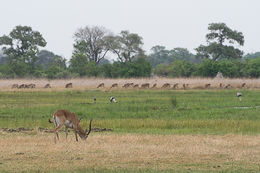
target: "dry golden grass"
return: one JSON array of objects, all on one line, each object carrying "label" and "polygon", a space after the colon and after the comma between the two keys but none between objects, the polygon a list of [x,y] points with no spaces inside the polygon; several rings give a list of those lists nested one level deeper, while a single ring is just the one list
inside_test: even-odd
[{"label": "dry golden grass", "polygon": [[55,145],[53,141],[53,134],[46,134],[40,133],[32,135],[14,133],[10,134],[1,132],[0,149],[0,171],[20,172],[29,170],[34,171],[38,170],[42,171],[65,170],[72,171],[76,169],[106,169],[110,170],[123,169],[129,170],[136,169],[148,169],[157,171],[164,170],[174,170],[178,171],[196,170],[201,171],[205,170],[209,171],[230,170],[247,170],[260,171],[260,136],[226,135],[222,136],[212,135],[158,135],[136,134],[100,134],[94,133],[85,141],[75,142],[74,135],[70,132],[68,142],[66,142],[64,134],[61,134],[61,140]]}]

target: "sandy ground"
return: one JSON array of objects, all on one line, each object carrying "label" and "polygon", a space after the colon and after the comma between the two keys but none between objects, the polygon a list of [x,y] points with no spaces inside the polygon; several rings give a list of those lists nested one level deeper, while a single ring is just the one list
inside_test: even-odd
[{"label": "sandy ground", "polygon": [[158,135],[136,134],[92,133],[86,141],[75,142],[74,136],[70,132],[68,141],[66,142],[64,133],[62,133],[60,141],[55,145],[53,141],[53,134],[49,134],[36,132],[30,135],[21,133],[10,133],[0,132],[0,171],[8,171],[15,172],[33,170],[39,170],[43,171],[58,170],[93,169],[141,169],[164,170],[205,170],[209,171],[232,170],[245,170],[260,171],[260,135],[255,136],[235,135],[231,134],[220,136],[222,135]]},{"label": "sandy ground", "polygon": [[119,79],[115,79],[93,78],[86,78],[64,79],[58,80],[36,79],[5,79],[7,80],[1,79],[0,82],[0,89],[11,89],[12,85],[15,84],[21,85],[22,84],[29,84],[31,83],[36,84],[36,88],[43,88],[48,82],[52,88],[64,88],[67,83],[73,83],[73,88],[77,88],[96,89],[99,84],[104,83],[105,87],[103,88],[110,88],[114,83],[118,83],[118,88],[122,88],[123,85],[127,83],[132,83],[142,85],[140,84],[149,83],[151,87],[155,83],[159,89],[163,84],[168,83],[172,85],[178,83],[180,88],[182,88],[183,84],[188,84],[188,88],[199,88],[197,89],[205,88],[205,84],[211,84],[209,88],[219,88],[220,82],[225,86],[229,84],[234,88],[238,88],[242,86],[243,83],[246,83],[246,88],[260,88],[260,79],[230,79],[226,78],[222,79],[212,78],[163,78],[155,77],[153,78],[141,78]]}]

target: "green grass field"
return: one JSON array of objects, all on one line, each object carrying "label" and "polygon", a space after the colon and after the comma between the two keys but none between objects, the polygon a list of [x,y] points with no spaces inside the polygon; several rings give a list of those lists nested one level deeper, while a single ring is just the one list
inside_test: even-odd
[{"label": "green grass field", "polygon": [[[62,89],[45,91],[41,90],[30,90],[0,91],[0,128],[15,128],[23,127],[36,129],[27,133],[11,133],[0,131],[0,172],[260,172],[260,145],[259,141],[260,127],[260,90],[127,90],[111,91],[89,90],[66,90]],[[66,109],[76,113],[82,119],[81,124],[84,128],[88,127],[89,120],[93,118],[93,127],[112,128],[113,132],[99,133],[91,133],[87,141],[76,142],[74,136],[71,132],[66,143],[64,133],[60,133],[61,138],[55,145],[53,141],[54,134],[38,132],[36,128],[41,127],[53,129],[54,125],[47,122],[54,112],[59,109]],[[238,91],[243,93],[242,102],[235,96]],[[119,103],[110,103],[108,99],[113,95]],[[97,97],[97,104],[93,102],[93,97]]]},{"label": "green grass field", "polygon": [[[112,128],[115,132],[122,133],[126,132],[135,133],[184,134],[222,134],[231,133],[256,134],[260,132],[260,106],[260,91],[256,90],[186,90],[182,91],[160,90],[132,90],[110,91],[88,90],[84,91],[70,90],[65,90],[61,91],[0,91],[0,127],[18,128],[19,127],[28,127],[32,128],[43,127],[53,128],[53,124],[49,124],[48,120],[57,109],[66,109],[76,113],[78,116],[83,118],[82,124],[86,127],[89,119],[93,119],[93,125],[97,127],[106,128]],[[243,97],[241,102],[236,96],[236,92],[243,92]],[[109,103],[110,96],[114,96],[119,103]],[[93,97],[97,97],[97,104],[93,103]]]}]

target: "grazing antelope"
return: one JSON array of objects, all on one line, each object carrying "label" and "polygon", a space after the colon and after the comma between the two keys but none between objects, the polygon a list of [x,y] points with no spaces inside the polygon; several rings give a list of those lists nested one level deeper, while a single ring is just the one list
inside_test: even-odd
[{"label": "grazing antelope", "polygon": [[133,87],[134,85],[134,83],[129,83],[129,87]]},{"label": "grazing antelope", "polygon": [[65,88],[72,88],[72,83],[69,83],[65,85]]},{"label": "grazing antelope", "polygon": [[43,87],[46,88],[51,88],[50,84],[47,84]]},{"label": "grazing antelope", "polygon": [[130,85],[130,83],[127,83],[123,85],[122,88],[128,88]]},{"label": "grazing antelope", "polygon": [[29,84],[25,84],[24,87],[25,88],[30,88]]},{"label": "grazing antelope", "polygon": [[144,88],[149,88],[150,86],[150,84],[149,83],[145,83],[141,85],[141,88],[146,89]]},{"label": "grazing antelope", "polygon": [[104,83],[100,83],[97,87],[97,88],[101,88],[102,87],[103,88],[105,86]]},{"label": "grazing antelope", "polygon": [[221,82],[219,85],[220,89],[221,88],[224,86]]},{"label": "grazing antelope", "polygon": [[173,88],[176,89],[178,88],[178,83],[177,83],[173,85]]},{"label": "grazing antelope", "polygon": [[136,84],[132,87],[135,88],[139,88],[139,84]]},{"label": "grazing antelope", "polygon": [[118,87],[118,85],[119,84],[116,83],[112,84],[112,85],[110,89],[113,88]]},{"label": "grazing antelope", "polygon": [[127,83],[123,85],[122,88],[127,88],[134,85],[133,83]]},{"label": "grazing antelope", "polygon": [[30,88],[35,88],[37,86],[34,84],[28,84],[27,87]]},{"label": "grazing antelope", "polygon": [[210,88],[211,84],[205,84],[205,88],[208,89],[206,88]]},{"label": "grazing antelope", "polygon": [[[82,127],[79,125],[80,121],[75,113],[73,113],[67,110],[57,110],[53,115],[53,117],[54,123],[56,127],[54,131],[53,131],[55,135],[54,137],[54,141],[56,144],[56,137],[59,139],[58,131],[64,124],[65,128],[66,135],[66,139],[67,141],[68,132],[68,128],[72,128],[74,130],[75,138],[76,136],[76,141],[78,141],[77,133],[79,135],[82,140],[86,140],[91,131],[91,126],[92,118],[90,121],[89,128],[88,132],[86,128],[85,132]],[[52,123],[52,122],[49,118],[49,122]]]},{"label": "grazing antelope", "polygon": [[246,87],[246,83],[243,83],[241,87],[241,88],[245,88]]},{"label": "grazing antelope", "polygon": [[189,84],[183,84],[183,88],[184,90],[187,89]]},{"label": "grazing antelope", "polygon": [[19,85],[18,89],[19,87],[19,89],[22,88],[26,88],[26,85],[24,84],[20,84],[22,85]]},{"label": "grazing antelope", "polygon": [[156,83],[154,84],[153,85],[151,88],[156,88],[157,84]]},{"label": "grazing antelope", "polygon": [[171,85],[169,83],[165,83],[161,88],[170,88]]},{"label": "grazing antelope", "polygon": [[12,88],[18,88],[20,86],[18,84],[14,84],[13,83]]}]

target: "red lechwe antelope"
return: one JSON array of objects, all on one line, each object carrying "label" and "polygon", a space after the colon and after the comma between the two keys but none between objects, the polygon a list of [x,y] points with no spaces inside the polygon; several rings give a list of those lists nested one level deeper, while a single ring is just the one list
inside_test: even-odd
[{"label": "red lechwe antelope", "polygon": [[[68,128],[72,128],[74,131],[75,136],[77,142],[78,140],[77,134],[79,134],[80,138],[84,140],[86,140],[91,131],[91,126],[92,118],[90,121],[89,128],[88,132],[86,128],[85,132],[82,127],[79,125],[80,121],[75,113],[73,113],[67,110],[57,110],[53,115],[53,117],[54,123],[56,127],[54,131],[53,131],[55,135],[54,137],[54,141],[56,144],[56,135],[59,141],[58,129],[59,130],[64,124],[65,128],[66,135],[66,139],[67,141],[68,132]],[[49,122],[52,123],[52,122],[49,118]]]}]

